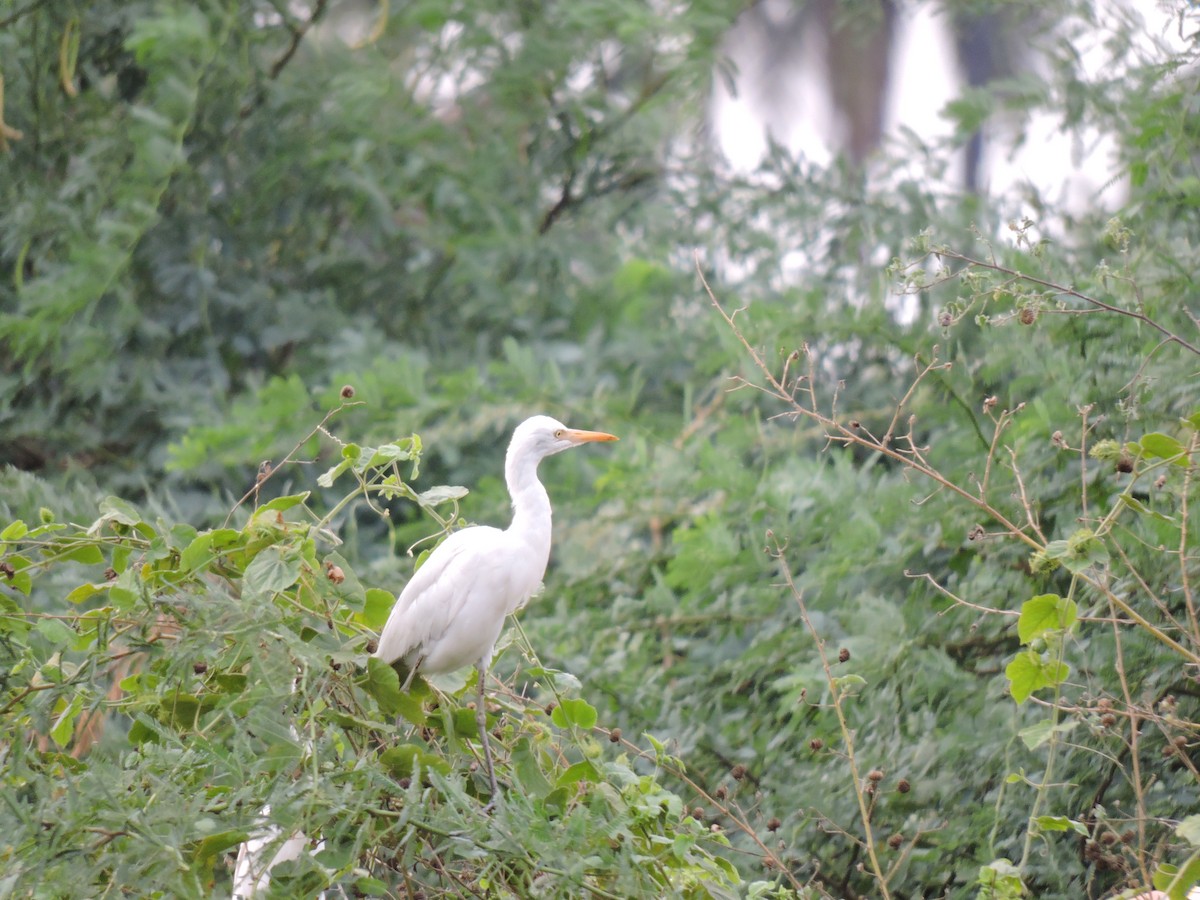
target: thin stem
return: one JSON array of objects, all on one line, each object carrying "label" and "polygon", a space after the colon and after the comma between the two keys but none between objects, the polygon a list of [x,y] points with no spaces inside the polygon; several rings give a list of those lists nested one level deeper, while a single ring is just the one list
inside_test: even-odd
[{"label": "thin stem", "polygon": [[[1048,740],[1049,744],[1044,772],[1035,794],[1034,802],[1030,814],[1021,857],[1018,868],[1022,873],[1026,871],[1033,844],[1034,838],[1040,833],[1035,823],[1046,801],[1051,783],[1060,741],[1057,728],[1061,714],[1060,705],[1062,697],[1062,681],[1055,681],[1055,697],[1050,704],[1051,727]],[[1065,636],[1057,641],[1056,665],[1060,667],[1065,663]],[[1077,577],[1072,577],[1066,600],[1072,601],[1078,581]]]},{"label": "thin stem", "polygon": [[1194,354],[1200,356],[1200,348],[1172,332],[1143,313],[1109,304],[1071,288],[1012,269],[994,262],[985,262],[945,248],[934,251],[936,255],[965,263],[970,267],[989,269],[1048,289],[1056,293],[1076,298],[1101,310],[1138,320],[1163,335],[1167,341],[1175,343]]},{"label": "thin stem", "polygon": [[878,883],[882,897],[889,900],[888,879],[880,863],[876,849],[871,820],[871,813],[863,788],[863,784],[856,756],[853,731],[850,727],[842,706],[842,695],[825,652],[822,638],[810,619],[803,594],[795,583],[781,547],[774,545],[769,552],[778,560],[786,582],[799,608],[802,620],[813,639],[830,689],[834,709],[846,750],[845,756],[849,765],[863,828],[864,841],[872,871]]},{"label": "thin stem", "polygon": [[[1187,563],[1188,555],[1189,523],[1189,496],[1193,467],[1189,465],[1184,471],[1182,487],[1180,493],[1180,524],[1179,557],[1180,584],[1186,607],[1193,642],[1200,646],[1200,619],[1198,615]],[[1200,444],[1200,432],[1193,432],[1188,452],[1188,459],[1194,459]]]}]

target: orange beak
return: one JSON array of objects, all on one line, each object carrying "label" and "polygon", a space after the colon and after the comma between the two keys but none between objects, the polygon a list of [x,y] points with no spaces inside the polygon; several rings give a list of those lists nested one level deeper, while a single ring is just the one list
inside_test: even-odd
[{"label": "orange beak", "polygon": [[571,441],[576,443],[593,442],[612,442],[620,439],[616,436],[608,433],[593,431],[570,429],[564,431],[564,437]]}]

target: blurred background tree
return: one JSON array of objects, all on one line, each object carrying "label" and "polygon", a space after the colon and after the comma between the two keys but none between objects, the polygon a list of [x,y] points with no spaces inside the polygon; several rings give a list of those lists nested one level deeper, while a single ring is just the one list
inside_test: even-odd
[{"label": "blurred background tree", "polygon": [[[829,444],[829,427],[729,378],[764,378],[697,282],[697,264],[771,371],[808,375],[824,410],[882,436],[906,390],[933,356],[954,364],[924,376],[905,408],[945,481],[968,488],[994,463],[1005,505],[1024,490],[1048,545],[1125,495],[1148,511],[1107,547],[1113,590],[1149,597],[1165,634],[1190,649],[1190,475],[1125,483],[1120,459],[1089,463],[1092,444],[1166,431],[1185,444],[1194,404],[1196,227],[1194,11],[1182,2],[1150,24],[1130,5],[950,2],[911,8],[885,3],[416,2],[0,2],[0,272],[0,447],[8,518],[92,521],[98,496],[117,493],[193,530],[219,525],[267,460],[277,464],[352,384],[357,401],[330,426],[341,440],[376,445],[418,432],[428,449],[415,485],[468,484],[467,519],[497,523],[506,515],[500,460],[510,427],[535,411],[622,434],[620,453],[548,463],[559,530],[546,592],[523,618],[542,663],[574,673],[605,723],[668,740],[690,769],[679,793],[756,856],[734,856],[744,878],[807,883],[814,895],[1005,896],[1002,882],[979,886],[980,868],[1008,858],[1033,894],[1103,896],[1147,882],[1157,861],[1189,857],[1175,827],[1195,803],[1195,665],[1142,629],[1072,631],[1073,682],[1038,705],[1012,703],[1005,668],[1022,646],[1011,617],[1031,595],[1075,591],[994,522],[870,446]],[[948,67],[964,72],[934,130],[888,125],[903,23],[918,13],[941,21]],[[402,551],[437,528],[415,504],[392,502],[389,520],[362,506],[333,522],[361,582],[395,591],[412,566]],[[1048,127],[1101,166],[1085,204],[1030,180],[988,189],[1007,147],[1040,149]],[[260,500],[310,489],[328,507],[344,492],[316,485],[340,447],[318,434],[263,489]],[[783,133],[798,122],[797,91],[824,95],[835,114],[823,160],[799,155]],[[843,686],[827,677],[802,610],[866,686],[847,706],[856,746],[850,754],[830,705]],[[722,113],[731,98],[758,102],[761,153],[739,169],[723,153],[738,128]],[[1044,722],[1075,721],[1075,749],[1019,741],[1018,733]],[[54,581],[13,602],[13,616],[62,610]],[[868,816],[848,758],[882,775]],[[1075,599],[1093,618],[1115,618],[1103,591]],[[1106,314],[1065,287],[1142,317]],[[747,829],[775,848],[765,870]],[[786,569],[804,602],[779,586]],[[1102,698],[1121,716],[1102,726]]]}]

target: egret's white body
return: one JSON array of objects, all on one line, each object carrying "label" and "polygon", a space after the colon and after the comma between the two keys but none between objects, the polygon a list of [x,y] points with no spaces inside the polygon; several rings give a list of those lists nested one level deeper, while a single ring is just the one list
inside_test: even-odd
[{"label": "egret's white body", "polygon": [[[493,799],[498,795],[487,732],[483,690],[487,669],[506,616],[524,604],[539,588],[550,553],[552,513],[549,497],[537,477],[537,466],[544,457],[590,442],[618,440],[607,433],[572,430],[548,416],[536,416],[523,422],[515,431],[506,456],[505,474],[514,512],[510,526],[503,530],[487,526],[472,526],[453,533],[435,549],[401,592],[383,629],[374,655],[387,663],[403,663],[409,670],[409,679],[419,671],[429,674],[447,673],[475,664],[479,670],[477,717]],[[268,861],[263,853],[277,841],[282,832],[268,821],[269,806],[263,809],[264,826],[239,848],[234,878],[234,900],[255,897],[269,888],[272,867],[310,851],[308,838],[298,831],[282,843]]]},{"label": "egret's white body", "polygon": [[278,840],[281,830],[269,823],[270,805],[262,809],[263,826],[253,837],[240,845],[236,861],[232,889],[232,900],[251,900],[269,889],[271,870],[281,863],[298,859],[306,853],[324,850],[324,842],[319,842],[314,851],[310,851],[310,840],[301,832],[296,832],[279,846],[269,860],[263,860],[264,851]]},{"label": "egret's white body", "polygon": [[454,671],[490,658],[506,616],[521,606],[538,589],[549,558],[549,512],[544,534],[531,541],[490,526],[474,526],[453,533],[432,553],[401,593],[382,632],[376,656],[388,662],[403,661],[407,669],[418,665],[423,672],[434,674]]},{"label": "egret's white body", "polygon": [[534,416],[516,427],[506,455],[505,476],[513,507],[513,520],[506,530],[477,525],[455,532],[433,551],[400,594],[381,633],[375,656],[388,663],[402,663],[412,678],[418,671],[428,674],[446,673],[474,664],[479,670],[479,699],[477,715],[494,801],[497,791],[487,735],[483,693],[485,675],[506,616],[521,607],[539,588],[549,559],[553,513],[547,492],[537,477],[538,465],[543,458],[589,442],[618,440],[608,433],[574,430],[547,416]]}]

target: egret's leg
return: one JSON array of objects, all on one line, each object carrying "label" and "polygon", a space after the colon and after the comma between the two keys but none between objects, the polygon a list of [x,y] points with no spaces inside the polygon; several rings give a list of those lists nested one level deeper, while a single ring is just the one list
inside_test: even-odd
[{"label": "egret's leg", "polygon": [[494,771],[493,760],[489,742],[485,696],[485,683],[487,668],[481,665],[479,668],[478,699],[476,711],[476,719],[483,748],[491,792],[491,798],[487,808],[493,807],[499,798],[499,791]]},{"label": "egret's leg", "polygon": [[421,657],[412,665],[400,690],[404,693],[408,693],[411,684],[420,666],[425,657]]}]

